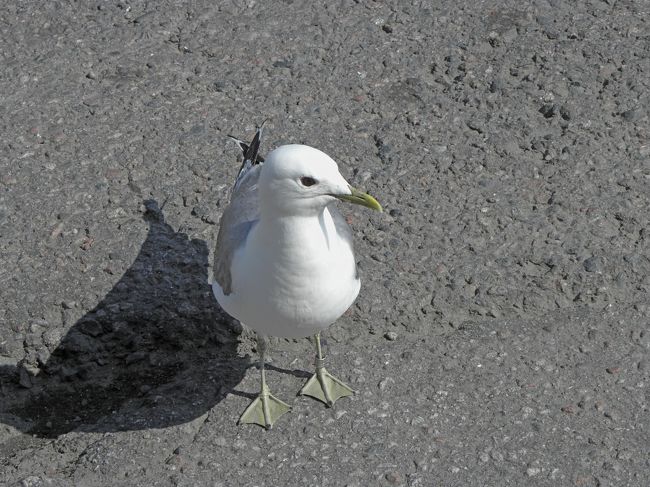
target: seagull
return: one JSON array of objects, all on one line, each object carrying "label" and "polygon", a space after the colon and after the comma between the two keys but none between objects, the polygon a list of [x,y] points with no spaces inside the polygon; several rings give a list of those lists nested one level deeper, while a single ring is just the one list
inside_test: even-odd
[{"label": "seagull", "polygon": [[336,200],[352,203],[382,212],[382,207],[373,197],[352,187],[340,173],[336,162],[326,154],[310,146],[294,144],[279,146],[264,158],[259,155],[263,124],[257,130],[251,144],[233,137],[245,156],[232,190],[230,201],[221,218],[214,259],[212,288],[217,301],[226,312],[256,332],[261,376],[261,391],[240,417],[239,424],[256,424],[269,429],[291,407],[271,393],[266,381],[264,365],[268,336],[292,338],[313,337],[316,350],[315,372],[298,393],[318,399],[330,407],[340,398],[352,395],[355,391],[325,370],[319,334],[336,321],[354,302],[361,288],[354,255],[352,232],[335,204]]}]

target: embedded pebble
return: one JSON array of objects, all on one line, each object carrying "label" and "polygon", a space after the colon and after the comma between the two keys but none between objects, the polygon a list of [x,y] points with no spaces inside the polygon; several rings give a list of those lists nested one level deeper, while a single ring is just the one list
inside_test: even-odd
[{"label": "embedded pebble", "polygon": [[398,334],[396,332],[392,331],[389,331],[384,334],[384,338],[385,338],[390,341],[394,341],[398,338]]}]

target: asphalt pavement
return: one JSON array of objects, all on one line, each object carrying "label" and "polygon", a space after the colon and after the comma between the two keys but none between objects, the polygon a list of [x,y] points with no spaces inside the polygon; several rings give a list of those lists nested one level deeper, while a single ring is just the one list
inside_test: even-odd
[{"label": "asphalt pavement", "polygon": [[[650,4],[646,1],[342,1],[318,3],[303,1],[12,1],[0,9],[0,485],[17,486],[599,486],[650,486],[650,243]],[[382,202],[382,215],[342,206],[353,229],[362,287],[357,303],[324,335],[328,369],[359,391],[331,408],[296,394],[311,372],[314,351],[307,340],[272,340],[268,378],[274,394],[294,406],[271,430],[235,424],[258,387],[253,335],[218,307],[208,283],[219,220],[239,165],[239,150],[227,134],[248,138],[267,119],[262,154],[284,143],[306,143],[337,159],[344,177]]]}]

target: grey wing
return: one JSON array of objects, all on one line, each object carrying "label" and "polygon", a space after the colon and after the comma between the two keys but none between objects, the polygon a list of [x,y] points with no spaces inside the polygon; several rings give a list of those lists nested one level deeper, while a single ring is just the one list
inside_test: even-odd
[{"label": "grey wing", "polygon": [[232,291],[231,264],[236,250],[244,245],[251,228],[259,219],[260,211],[259,207],[258,184],[259,175],[263,166],[259,164],[246,169],[245,174],[241,174],[232,193],[230,202],[224,211],[220,221],[220,225],[215,252],[213,270],[214,279],[221,287],[225,295],[229,295]]},{"label": "grey wing", "polygon": [[[345,218],[340,212],[337,207],[335,203],[331,203],[328,207],[334,223],[336,231],[340,237],[349,243],[351,249],[354,250],[353,239],[353,235],[352,231]],[[358,270],[355,262],[355,278],[359,279]]]}]

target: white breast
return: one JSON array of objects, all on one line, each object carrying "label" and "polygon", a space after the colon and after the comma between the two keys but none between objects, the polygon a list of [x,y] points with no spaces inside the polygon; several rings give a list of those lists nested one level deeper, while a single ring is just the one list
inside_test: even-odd
[{"label": "white breast", "polygon": [[261,221],[252,229],[245,245],[235,253],[231,268],[233,292],[226,297],[217,282],[213,284],[214,293],[221,306],[230,314],[257,332],[267,335],[286,337],[306,337],[326,328],[342,315],[356,299],[360,288],[351,242],[338,234],[329,211],[326,207],[321,217],[295,217],[269,222]]}]

